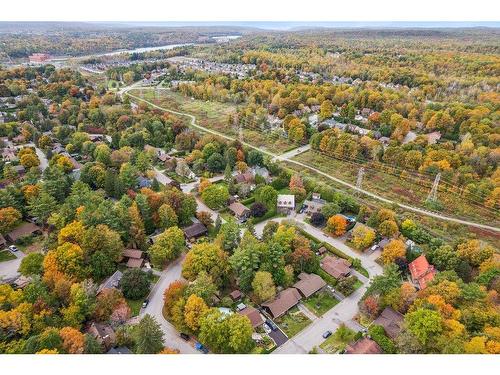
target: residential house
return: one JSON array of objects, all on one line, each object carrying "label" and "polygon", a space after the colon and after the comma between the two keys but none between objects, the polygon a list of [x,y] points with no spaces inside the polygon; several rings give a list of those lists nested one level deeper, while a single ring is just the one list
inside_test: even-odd
[{"label": "residential house", "polygon": [[406,144],[412,142],[417,138],[417,134],[415,132],[411,131],[409,131],[404,137],[402,141],[402,144]]},{"label": "residential house", "polygon": [[26,287],[32,280],[32,278],[28,276],[21,275],[16,279],[13,282],[14,287],[17,289],[22,289]]},{"label": "residential house", "polygon": [[441,134],[439,131],[435,131],[426,135],[429,146],[430,145],[436,144],[441,138]]},{"label": "residential house", "polygon": [[413,261],[408,265],[413,283],[421,290],[426,288],[428,284],[432,281],[436,273],[436,271],[433,265],[429,264],[425,256],[426,255],[421,255]]},{"label": "residential house", "polygon": [[12,167],[16,172],[19,176],[24,176],[26,172],[26,170],[24,166],[22,165],[17,165]]},{"label": "residential house", "polygon": [[255,176],[259,175],[260,176],[267,182],[271,182],[272,179],[269,170],[265,167],[256,166],[251,169],[251,170],[254,175]]},{"label": "residential house", "polygon": [[97,291],[98,294],[104,290],[105,289],[114,289],[118,288],[120,282],[123,275],[122,271],[117,270],[108,278],[100,285]]},{"label": "residential house", "polygon": [[236,202],[231,203],[228,207],[229,209],[234,215],[238,220],[242,222],[247,220],[250,216],[250,210],[245,206],[241,203],[236,201]]},{"label": "residential house", "polygon": [[295,196],[291,194],[279,194],[277,197],[277,211],[283,214],[288,214],[293,211],[294,211],[295,207]]},{"label": "residential house", "polygon": [[12,243],[14,243],[19,239],[24,237],[31,236],[37,234],[42,234],[42,229],[33,223],[25,222],[20,225],[7,234],[5,235],[6,239]]},{"label": "residential house", "polygon": [[245,184],[250,184],[250,185],[254,183],[254,176],[251,171],[246,171],[248,172],[237,174],[234,179],[234,180],[236,184],[247,183]]},{"label": "residential house", "polygon": [[150,188],[152,185],[152,180],[142,176],[138,176],[137,179],[137,187],[140,188]]},{"label": "residential house", "polygon": [[302,297],[307,298],[309,297],[326,286],[326,282],[318,275],[314,274],[310,274],[302,272],[298,275],[299,281],[294,284],[293,287],[298,290]]},{"label": "residential house", "polygon": [[18,159],[16,154],[16,150],[13,148],[7,147],[9,148],[6,148],[2,149],[2,159],[7,162],[11,162],[19,160]]},{"label": "residential house", "polygon": [[94,337],[104,348],[108,350],[115,344],[116,340],[116,336],[114,331],[112,327],[108,324],[98,323],[93,321],[87,331],[87,333]]},{"label": "residential house", "polygon": [[372,323],[383,327],[387,336],[394,340],[401,332],[404,319],[404,316],[400,313],[394,310],[390,307],[386,307],[382,312],[378,318]]},{"label": "residential house", "polygon": [[142,267],[144,262],[143,255],[143,251],[135,249],[125,249],[122,254],[124,262],[125,260],[126,262],[126,266],[130,268],[140,268]]},{"label": "residential house", "polygon": [[314,213],[319,213],[327,202],[324,200],[320,198],[320,194],[316,193],[312,193],[312,199],[310,200],[305,200],[304,202],[305,212],[307,215],[311,215]]},{"label": "residential house", "polygon": [[378,344],[374,341],[367,337],[365,337],[358,340],[353,344],[347,346],[346,350],[346,354],[383,354],[382,350]]},{"label": "residential house", "polygon": [[336,278],[340,278],[349,276],[351,272],[350,268],[351,264],[348,260],[341,258],[328,255],[321,260],[320,267],[326,272],[330,275]]},{"label": "residential house", "polygon": [[206,226],[199,222],[197,222],[183,229],[184,234],[187,240],[191,241],[192,240],[200,237],[207,234],[208,232],[208,228],[207,230]]},{"label": "residential house", "polygon": [[129,348],[125,347],[117,347],[115,348],[110,348],[106,354],[133,354],[130,350]]},{"label": "residential house", "polygon": [[272,301],[266,302],[261,305],[273,318],[277,318],[285,314],[289,310],[300,302],[301,296],[298,290],[294,288],[287,288],[279,293]]},{"label": "residential house", "polygon": [[237,301],[241,299],[242,295],[242,293],[238,290],[233,290],[229,295],[232,300],[233,301]]},{"label": "residential house", "polygon": [[264,323],[264,320],[261,315],[259,311],[253,307],[249,306],[248,306],[243,309],[237,312],[240,314],[247,317],[250,321],[254,329],[258,327]]},{"label": "residential house", "polygon": [[0,232],[0,249],[2,249],[6,247],[7,243],[7,242],[3,235]]}]

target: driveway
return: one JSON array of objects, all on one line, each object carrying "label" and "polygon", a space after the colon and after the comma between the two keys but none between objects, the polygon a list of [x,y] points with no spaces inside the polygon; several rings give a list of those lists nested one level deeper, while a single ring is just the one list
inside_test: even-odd
[{"label": "driveway", "polygon": [[[24,253],[18,250],[18,251],[13,253],[17,258],[12,260],[0,262],[0,279],[10,279],[17,278],[20,274],[18,271],[21,262],[25,255]],[[5,250],[8,251],[10,250]]]},{"label": "driveway", "polygon": [[163,306],[163,293],[171,283],[179,279],[182,279],[181,275],[183,255],[174,262],[169,265],[166,269],[159,273],[160,277],[150,294],[148,306],[140,311],[140,316],[144,316],[146,314],[152,315],[161,326],[164,333],[164,338],[165,346],[171,347],[180,350],[181,353],[186,354],[198,353],[196,350],[180,337],[178,332],[173,325],[168,322],[163,316],[162,312]]}]

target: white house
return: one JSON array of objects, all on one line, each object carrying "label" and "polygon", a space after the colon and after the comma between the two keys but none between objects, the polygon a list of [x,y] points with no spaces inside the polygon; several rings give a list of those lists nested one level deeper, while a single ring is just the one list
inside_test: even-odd
[{"label": "white house", "polygon": [[282,213],[287,214],[294,210],[295,208],[295,197],[296,196],[292,195],[279,194],[277,198],[277,208],[278,212]]}]

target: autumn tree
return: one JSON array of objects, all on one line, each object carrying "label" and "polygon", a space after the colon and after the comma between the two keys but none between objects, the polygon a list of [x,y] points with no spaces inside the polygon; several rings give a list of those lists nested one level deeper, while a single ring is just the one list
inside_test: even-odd
[{"label": "autumn tree", "polygon": [[402,240],[398,239],[393,239],[385,246],[383,250],[381,255],[383,263],[386,264],[394,262],[396,258],[404,257],[406,252],[406,248],[405,244]]},{"label": "autumn tree", "polygon": [[21,212],[15,208],[11,207],[7,207],[3,208],[0,208],[0,233],[6,234],[16,227],[20,223],[22,216]]},{"label": "autumn tree", "polygon": [[328,219],[326,229],[326,231],[335,236],[342,236],[346,231],[347,225],[347,221],[344,216],[340,215],[336,215],[332,216]]},{"label": "autumn tree", "polygon": [[259,304],[263,302],[271,299],[275,297],[276,293],[276,289],[274,284],[272,275],[269,272],[261,271],[256,272],[256,273],[252,283],[252,288],[255,296]]},{"label": "autumn tree", "polygon": [[156,267],[161,268],[165,263],[173,260],[178,257],[185,247],[184,233],[178,227],[174,226],[167,229],[161,234],[157,236],[153,245],[148,250],[151,260]]},{"label": "autumn tree", "polygon": [[203,299],[193,294],[187,298],[186,303],[184,307],[184,317],[186,325],[194,332],[198,331],[200,327],[200,320],[205,314],[208,310],[208,307]]},{"label": "autumn tree", "polygon": [[351,240],[354,246],[358,249],[365,249],[372,245],[375,238],[375,231],[368,227],[363,225],[359,225],[352,230],[352,238]]},{"label": "autumn tree", "polygon": [[81,332],[74,328],[70,327],[64,327],[59,331],[59,335],[60,335],[63,341],[62,346],[65,351],[71,354],[83,354],[85,341],[84,340],[84,336]]}]

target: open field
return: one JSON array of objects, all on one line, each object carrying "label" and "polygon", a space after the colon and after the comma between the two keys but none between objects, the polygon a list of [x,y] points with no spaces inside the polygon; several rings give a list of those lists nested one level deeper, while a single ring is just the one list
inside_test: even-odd
[{"label": "open field", "polygon": [[[337,159],[315,151],[307,151],[293,158],[295,160],[312,165],[325,172],[329,173],[350,183],[356,183],[359,168],[365,167],[362,187],[367,190],[398,202],[418,206],[423,205],[432,186],[432,179],[418,180],[407,174],[399,174],[388,167],[386,171],[370,168],[369,164],[364,164]],[[483,208],[474,202],[470,202],[449,189],[445,190],[445,184],[441,182],[438,194],[438,198],[443,207],[442,213],[461,218],[465,218],[490,225],[500,226],[500,213],[489,209]]]},{"label": "open field", "polygon": [[[448,241],[452,241],[456,238],[465,237],[476,237],[482,240],[490,243],[496,247],[500,246],[500,233],[473,227],[462,224],[444,221],[436,218],[412,212],[396,206],[389,206],[375,199],[359,193],[355,193],[349,188],[313,171],[291,163],[286,163],[287,167],[295,172],[300,173],[302,177],[313,179],[339,191],[343,191],[348,193],[357,195],[357,199],[359,203],[364,204],[372,208],[385,207],[395,210],[397,214],[413,220],[424,228],[430,233],[439,238],[442,238]],[[321,165],[317,164],[312,164],[321,170],[325,169],[329,173],[336,175],[336,171],[329,167],[325,164]],[[297,157],[293,159],[299,160]],[[323,159],[324,164],[326,159]]]},{"label": "open field", "polygon": [[[141,97],[166,109],[187,113],[195,116],[198,124],[205,127],[225,134],[232,137],[238,137],[238,131],[237,127],[228,125],[228,120],[229,116],[235,114],[238,107],[234,104],[192,99],[181,94],[170,90],[161,90],[156,92],[151,89],[144,88],[131,90],[131,94]],[[259,129],[242,128],[244,141],[259,147],[278,153],[281,153],[297,147],[285,139],[272,136],[267,132],[263,132]]]}]

